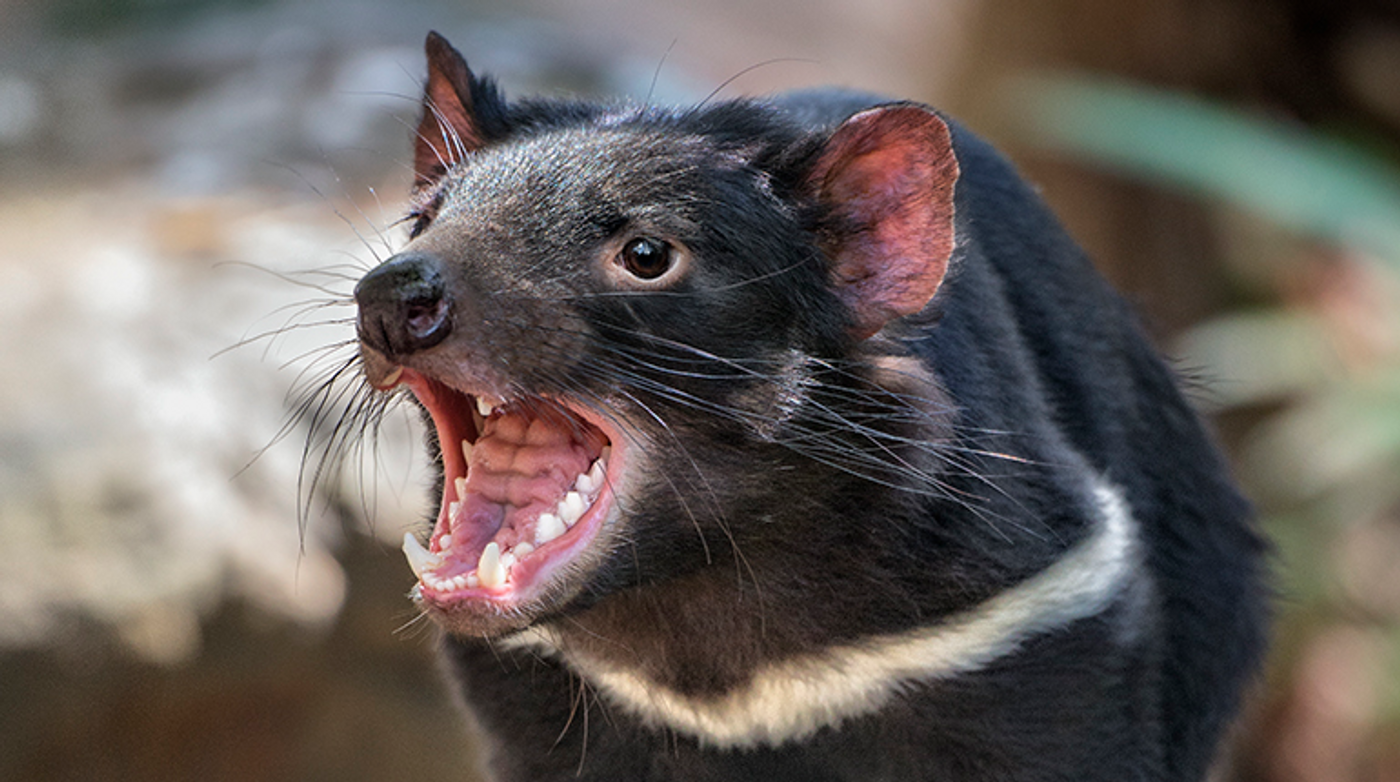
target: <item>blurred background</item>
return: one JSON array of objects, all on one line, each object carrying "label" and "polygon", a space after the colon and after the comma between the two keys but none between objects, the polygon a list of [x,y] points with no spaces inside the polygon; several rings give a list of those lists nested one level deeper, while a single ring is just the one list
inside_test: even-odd
[{"label": "blurred background", "polygon": [[[436,679],[431,639],[403,596],[413,581],[396,542],[427,510],[414,422],[391,414],[377,441],[322,478],[308,505],[298,392],[344,357],[354,312],[342,305],[356,275],[403,244],[402,213],[427,29],[438,29],[512,94],[569,91],[686,101],[834,82],[932,102],[1008,150],[1114,282],[1132,298],[1218,428],[1277,548],[1279,614],[1273,658],[1218,776],[1223,780],[1400,780],[1400,54],[1400,4],[1391,0],[722,0],[687,2],[521,0],[0,0],[0,621],[0,780],[313,780],[476,779],[462,724]],[[326,398],[330,414],[353,400]]]}]

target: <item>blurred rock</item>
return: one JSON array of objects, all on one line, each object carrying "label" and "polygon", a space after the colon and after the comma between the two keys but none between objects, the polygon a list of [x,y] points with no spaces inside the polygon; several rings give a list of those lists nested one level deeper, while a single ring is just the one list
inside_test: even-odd
[{"label": "blurred rock", "polygon": [[[281,291],[247,279],[206,259],[191,265],[189,252],[217,252],[220,226],[235,221],[244,240],[278,219],[238,201],[169,209],[161,220],[140,196],[24,202],[0,208],[0,234],[23,238],[0,257],[0,279],[15,280],[0,297],[0,350],[14,369],[0,386],[0,437],[18,457],[1,460],[0,580],[5,598],[0,610],[0,643],[37,643],[63,617],[82,613],[119,627],[135,623],[136,648],[164,660],[198,648],[186,637],[200,614],[214,608],[230,586],[270,611],[318,623],[330,620],[340,603],[344,582],[316,527],[299,539],[295,482],[300,457],[292,441],[262,451],[284,424],[286,379],[254,350],[214,355],[237,342],[240,332],[261,315],[306,294],[285,285]],[[264,245],[252,253],[270,270],[300,262],[310,247],[277,242],[264,231]],[[299,234],[321,248],[336,246],[337,240],[301,222]]]}]

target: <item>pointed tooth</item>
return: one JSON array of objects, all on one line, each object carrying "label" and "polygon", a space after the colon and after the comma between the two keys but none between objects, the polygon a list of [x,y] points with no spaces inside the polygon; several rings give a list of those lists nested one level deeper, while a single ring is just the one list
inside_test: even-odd
[{"label": "pointed tooth", "polygon": [[490,569],[499,564],[500,554],[500,548],[498,543],[491,541],[484,548],[479,557],[478,570]]},{"label": "pointed tooth", "polygon": [[456,492],[456,500],[459,502],[463,500],[467,492],[465,477],[458,477],[454,479],[454,488]]},{"label": "pointed tooth", "polygon": [[401,381],[404,368],[401,366],[396,367],[376,383],[371,383],[375,388],[382,391],[387,391],[392,389],[399,385]]},{"label": "pointed tooth", "polygon": [[583,514],[587,507],[579,493],[571,490],[560,503],[558,509],[560,518],[566,526],[571,526],[576,523]]},{"label": "pointed tooth", "polygon": [[495,407],[495,405],[486,400],[484,396],[479,396],[475,397],[477,410],[484,418],[490,416]]},{"label": "pointed tooth", "polygon": [[588,475],[595,489],[601,488],[603,484],[606,473],[606,465],[604,460],[601,458],[594,461],[589,471]]},{"label": "pointed tooth", "polygon": [[546,513],[541,515],[537,521],[534,536],[536,546],[541,546],[557,538],[566,531],[566,527],[556,515],[551,513]]},{"label": "pointed tooth", "polygon": [[449,503],[448,514],[448,521],[450,522],[456,519],[459,515],[461,507],[461,502],[457,501],[453,501]]},{"label": "pointed tooth", "polygon": [[535,546],[528,542],[521,542],[516,545],[513,550],[517,559],[523,559],[531,554],[535,550]]},{"label": "pointed tooth", "polygon": [[406,558],[415,575],[421,579],[425,570],[437,567],[442,561],[440,557],[428,551],[412,533],[405,533],[402,548]]},{"label": "pointed tooth", "polygon": [[477,568],[477,575],[483,587],[492,588],[502,585],[506,579],[506,570],[501,561],[499,545],[494,541],[487,544],[480,557]]},{"label": "pointed tooth", "polygon": [[471,457],[473,446],[468,440],[463,439],[460,444],[460,449],[464,459],[464,463],[469,466],[471,461]]}]

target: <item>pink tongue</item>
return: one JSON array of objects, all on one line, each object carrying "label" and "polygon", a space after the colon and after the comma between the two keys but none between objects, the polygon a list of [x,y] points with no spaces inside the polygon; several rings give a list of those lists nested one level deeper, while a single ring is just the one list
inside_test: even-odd
[{"label": "pink tongue", "polygon": [[542,513],[553,509],[571,486],[577,475],[588,470],[593,457],[588,447],[573,440],[573,427],[552,415],[529,416],[508,412],[488,418],[471,452],[462,517],[471,533],[472,543],[482,546],[491,539],[501,539],[496,530],[534,520]]}]

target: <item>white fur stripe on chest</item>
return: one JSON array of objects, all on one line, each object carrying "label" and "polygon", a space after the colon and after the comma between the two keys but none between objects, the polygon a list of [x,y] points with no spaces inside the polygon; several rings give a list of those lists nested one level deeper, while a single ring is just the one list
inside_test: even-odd
[{"label": "white fur stripe on chest", "polygon": [[565,651],[549,628],[532,628],[510,638],[509,645],[529,647],[564,660],[615,705],[652,724],[667,726],[717,747],[746,747],[778,744],[805,737],[822,728],[877,711],[908,686],[977,670],[1016,651],[1028,638],[1104,611],[1124,589],[1135,565],[1135,532],[1130,510],[1118,489],[1104,481],[1095,481],[1094,494],[1099,512],[1094,531],[1046,570],[974,608],[935,626],[879,636],[766,665],[757,670],[748,685],[720,697],[700,698],[682,695],[613,663]]}]

